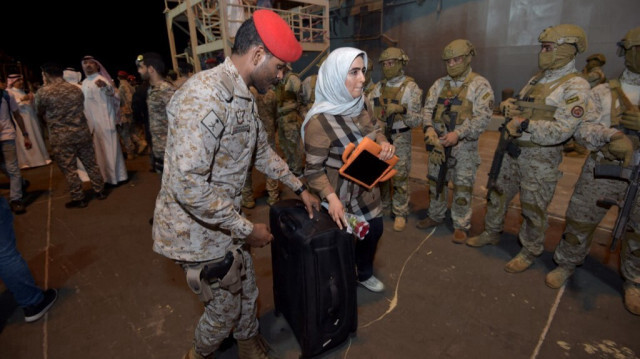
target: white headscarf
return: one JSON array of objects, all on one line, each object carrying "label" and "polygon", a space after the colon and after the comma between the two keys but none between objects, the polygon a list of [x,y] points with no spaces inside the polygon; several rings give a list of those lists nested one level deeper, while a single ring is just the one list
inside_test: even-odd
[{"label": "white headscarf", "polygon": [[323,63],[319,70],[315,90],[315,101],[312,107],[307,114],[301,128],[302,141],[304,141],[305,126],[312,117],[319,113],[325,113],[333,115],[341,115],[350,117],[359,115],[362,111],[364,107],[365,99],[364,94],[357,98],[353,98],[346,87],[345,82],[352,63],[358,56],[363,55],[364,64],[368,63],[367,56],[365,52],[356,48],[348,47],[338,48],[331,52]]}]

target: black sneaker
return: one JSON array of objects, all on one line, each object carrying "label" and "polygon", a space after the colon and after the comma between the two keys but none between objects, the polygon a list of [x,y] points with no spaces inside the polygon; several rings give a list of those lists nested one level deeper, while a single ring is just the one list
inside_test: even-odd
[{"label": "black sneaker", "polygon": [[80,200],[73,200],[69,202],[65,203],[65,207],[68,208],[84,208],[88,206],[88,204],[86,200],[84,199]]},{"label": "black sneaker", "polygon": [[23,307],[23,310],[25,318],[25,322],[29,322],[28,323],[36,321],[42,317],[51,307],[55,302],[57,298],[57,290],[53,289],[49,289],[43,292],[44,296],[43,300],[39,304],[32,306],[27,307]]},{"label": "black sneaker", "polygon": [[10,204],[11,210],[16,214],[24,214],[26,211],[25,207],[22,201],[20,200],[14,200],[10,202]]}]

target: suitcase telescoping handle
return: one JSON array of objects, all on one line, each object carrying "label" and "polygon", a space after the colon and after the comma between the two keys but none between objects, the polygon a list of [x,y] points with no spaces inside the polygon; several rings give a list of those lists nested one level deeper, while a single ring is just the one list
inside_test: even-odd
[{"label": "suitcase telescoping handle", "polygon": [[331,307],[327,310],[327,314],[332,317],[338,314],[336,312],[339,306],[338,289],[337,287],[335,275],[331,275],[329,279],[329,287],[331,295]]}]

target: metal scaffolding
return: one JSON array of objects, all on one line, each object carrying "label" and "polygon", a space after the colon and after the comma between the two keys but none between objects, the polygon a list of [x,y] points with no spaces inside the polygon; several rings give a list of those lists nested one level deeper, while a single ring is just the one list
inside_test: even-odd
[{"label": "metal scaffolding", "polygon": [[[202,70],[202,60],[221,52],[226,56],[230,55],[235,35],[242,22],[256,10],[262,9],[251,3],[246,3],[241,0],[165,0],[165,14],[173,68],[177,70],[179,60],[185,61],[193,65],[195,72]],[[329,49],[330,42],[329,35],[329,0],[299,0],[297,1],[286,1],[292,6],[285,9],[271,9],[280,15],[291,27],[296,37],[301,44],[303,51],[316,52],[318,58]],[[179,53],[176,47],[175,29],[179,29],[189,37],[188,46]]]}]

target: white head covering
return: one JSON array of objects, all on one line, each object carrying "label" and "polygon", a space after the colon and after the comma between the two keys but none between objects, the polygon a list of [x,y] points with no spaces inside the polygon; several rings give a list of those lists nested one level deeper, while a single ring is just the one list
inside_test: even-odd
[{"label": "white head covering", "polygon": [[100,68],[98,73],[102,76],[107,79],[111,86],[116,87],[114,81],[104,66],[96,59],[92,56],[91,55],[87,55],[83,57],[82,61],[87,60],[91,60],[97,63],[99,67]]},{"label": "white head covering", "polygon": [[23,78],[22,75],[18,74],[9,74],[7,78],[7,86],[8,88],[12,88],[15,82],[22,79]]},{"label": "white head covering", "polygon": [[311,117],[319,113],[325,113],[333,115],[356,116],[360,114],[364,107],[365,100],[364,95],[354,99],[346,87],[345,82],[352,63],[358,56],[362,55],[365,65],[367,62],[367,56],[365,52],[356,48],[348,47],[338,48],[331,52],[323,63],[319,70],[315,90],[315,101],[312,107],[307,114],[301,128],[301,134],[304,142],[304,135],[305,127]]}]

